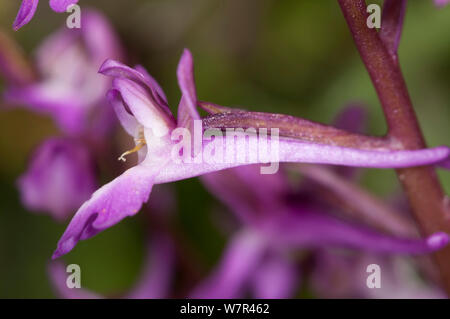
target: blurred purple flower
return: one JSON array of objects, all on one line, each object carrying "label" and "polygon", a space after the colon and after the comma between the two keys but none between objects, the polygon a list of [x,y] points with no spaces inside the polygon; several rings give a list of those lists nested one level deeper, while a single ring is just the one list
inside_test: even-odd
[{"label": "blurred purple flower", "polygon": [[[324,212],[323,208],[305,200],[291,202],[289,198],[293,192],[281,173],[273,175],[260,175],[257,166],[245,166],[201,176],[209,191],[226,205],[237,215],[244,228],[234,236],[219,264],[207,280],[199,285],[191,295],[195,298],[242,298],[247,291],[257,296],[269,296],[273,298],[291,298],[299,281],[294,258],[292,252],[299,249],[330,247],[344,247],[381,253],[414,254],[428,253],[440,249],[449,243],[449,236],[444,233],[437,233],[424,240],[399,238],[386,235],[359,224],[342,220],[328,213]],[[254,285],[261,277],[254,278],[266,266],[266,258],[270,258],[269,265],[275,266],[270,283]]]},{"label": "blurred purple flower", "polygon": [[110,84],[109,80],[98,75],[96,71],[106,58],[115,57],[119,59],[122,55],[120,45],[112,28],[102,15],[94,11],[83,10],[83,27],[79,29],[63,29],[50,36],[37,50],[36,67],[40,77],[38,81],[24,85],[9,84],[5,93],[5,99],[13,104],[24,105],[34,111],[51,115],[58,124],[62,130],[70,134],[78,134],[87,128],[88,121],[94,109],[105,106],[105,94]]},{"label": "blurred purple flower", "polygon": [[[67,253],[81,240],[87,239],[114,225],[126,217],[136,214],[140,209],[143,203],[147,201],[153,185],[185,179],[228,168],[244,165],[238,161],[214,163],[177,162],[171,155],[176,144],[170,137],[176,128],[188,128],[192,130],[194,120],[201,119],[196,109],[197,99],[194,81],[192,54],[186,49],[180,60],[177,73],[182,95],[178,111],[178,121],[175,120],[168,107],[167,100],[161,88],[153,78],[141,67],[133,69],[113,60],[105,61],[99,72],[114,78],[113,87],[107,95],[120,121],[127,132],[135,139],[136,145],[134,149],[123,154],[121,158],[129,153],[138,152],[139,164],[129,169],[110,183],[105,185],[95,192],[90,200],[84,203],[75,215],[59,242],[53,256],[55,258]],[[413,166],[437,163],[448,160],[450,151],[448,147],[438,147],[429,149],[408,151],[374,150],[358,149],[313,143],[295,139],[280,137],[279,142],[279,162],[301,162],[384,168]],[[232,151],[239,158],[251,159],[245,164],[264,163],[260,158],[251,160],[252,156],[257,150],[236,147],[234,143],[206,139],[200,147],[202,154],[205,149],[222,149],[226,144],[228,152]],[[263,117],[272,118],[272,114],[258,114]],[[250,144],[252,140],[256,140],[257,136],[249,136]],[[230,139],[234,142],[234,135]]]},{"label": "blurred purple flower", "polygon": [[92,159],[88,151],[83,144],[71,139],[63,138],[53,138],[47,140],[37,149],[33,155],[27,171],[22,175],[18,181],[18,185],[21,193],[22,201],[27,208],[32,211],[43,211],[48,212],[57,220],[62,221],[71,215],[92,193],[97,187]]},{"label": "blurred purple flower", "polygon": [[442,7],[450,3],[450,0],[434,0],[435,5],[441,7]]},{"label": "blurred purple flower", "polygon": [[[20,7],[19,11],[13,24],[13,29],[17,31],[22,27],[30,22],[34,15],[36,11],[38,4],[39,0],[23,0]],[[49,4],[52,9],[57,12],[65,12],[69,6],[78,2],[78,0],[50,0]]]}]

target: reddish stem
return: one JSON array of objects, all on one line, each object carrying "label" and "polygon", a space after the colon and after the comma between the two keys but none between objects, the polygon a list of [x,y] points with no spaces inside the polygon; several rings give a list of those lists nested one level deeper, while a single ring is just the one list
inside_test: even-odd
[{"label": "reddish stem", "polygon": [[[388,138],[400,144],[405,149],[418,149],[426,147],[426,145],[411,102],[405,82],[398,63],[389,53],[375,29],[368,28],[366,22],[368,17],[365,0],[338,0],[348,24],[359,52],[374,85],[381,103],[388,125]],[[450,224],[449,220],[450,212],[448,202],[434,171],[433,167],[418,167],[397,170],[398,176],[408,197],[410,204],[423,235],[428,235],[440,231],[450,232]],[[450,246],[434,254],[435,259],[440,271],[443,284],[448,294],[450,294]]]}]

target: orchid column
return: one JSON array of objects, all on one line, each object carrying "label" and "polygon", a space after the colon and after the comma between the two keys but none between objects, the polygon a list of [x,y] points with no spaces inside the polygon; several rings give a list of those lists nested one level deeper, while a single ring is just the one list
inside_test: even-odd
[{"label": "orchid column", "polygon": [[[425,142],[418,123],[398,61],[397,49],[401,33],[406,0],[385,0],[381,32],[368,28],[366,21],[368,17],[365,0],[338,0],[362,59],[368,71],[379,97],[389,128],[387,137],[393,146],[399,149],[420,149],[426,147]],[[447,198],[444,193],[432,167],[423,167],[403,168],[397,170],[398,177],[402,184],[421,230],[425,236],[438,231],[450,232],[450,223],[448,219],[450,212]],[[435,255],[445,288],[450,294],[450,247],[442,250]]]}]

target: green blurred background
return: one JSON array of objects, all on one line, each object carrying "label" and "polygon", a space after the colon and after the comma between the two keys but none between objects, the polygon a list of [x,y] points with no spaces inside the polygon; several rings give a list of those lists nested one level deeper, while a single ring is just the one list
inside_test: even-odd
[{"label": "green blurred background", "polygon": [[[248,109],[290,114],[328,123],[343,106],[351,102],[365,102],[370,114],[370,133],[384,134],[385,124],[376,95],[352,41],[336,0],[116,0],[80,0],[81,8],[96,7],[110,18],[129,54],[131,62],[143,64],[162,85],[168,96],[172,109],[176,109],[180,95],[177,85],[175,71],[182,49],[188,46],[194,55],[199,98],[224,105],[244,107]],[[44,138],[59,134],[51,120],[22,109],[0,110],[0,297],[49,298],[54,297],[46,272],[47,263],[66,224],[58,224],[48,216],[27,212],[21,205],[15,183],[18,176],[24,172],[30,153]],[[400,61],[420,122],[429,145],[433,146],[450,143],[450,6],[438,11],[430,0],[416,0],[409,3],[400,50]],[[64,260],[81,265],[83,286],[104,294],[118,294],[132,285],[139,273],[144,251],[145,217],[129,218],[90,240],[82,242]],[[218,260],[226,240],[217,224],[221,222],[213,212],[221,206],[207,192],[196,178],[174,184],[178,211],[174,219],[195,251],[196,262],[206,271]],[[64,24],[67,15],[51,11],[46,1],[41,1],[35,18],[19,32],[13,33],[11,26],[19,6],[19,0],[1,0],[0,5],[0,27],[9,31],[30,55],[44,37]],[[383,196],[388,196],[399,189],[394,172],[387,170],[367,170],[362,181],[364,186]],[[439,172],[447,194],[450,189],[450,173]]]}]

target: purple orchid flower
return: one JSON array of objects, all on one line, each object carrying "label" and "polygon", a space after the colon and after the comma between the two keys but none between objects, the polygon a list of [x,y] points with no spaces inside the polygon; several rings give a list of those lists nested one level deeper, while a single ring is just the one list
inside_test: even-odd
[{"label": "purple orchid flower", "polygon": [[[442,248],[450,242],[450,237],[444,233],[437,233],[424,240],[399,238],[380,233],[359,224],[344,221],[327,213],[321,207],[304,200],[294,204],[285,199],[292,191],[280,172],[274,175],[260,175],[256,166],[245,166],[202,176],[202,181],[206,184],[206,188],[233,211],[244,225],[244,229],[234,236],[218,266],[207,280],[199,285],[191,295],[195,298],[236,298],[243,297],[245,292],[250,290],[257,296],[267,296],[271,298],[285,298],[292,297],[296,287],[295,283],[300,282],[292,254],[293,250],[329,247],[344,247],[381,253],[414,254],[428,253]],[[275,265],[276,269],[272,274],[271,281],[262,286],[256,284],[261,277],[254,278],[255,274],[260,274],[260,267],[264,268],[268,257],[270,264]],[[271,287],[272,293],[265,290],[267,286]]]},{"label": "purple orchid flower", "polygon": [[[38,6],[39,0],[23,0],[18,13],[15,20],[13,24],[13,29],[17,31],[22,27],[30,22],[34,15]],[[76,4],[79,0],[50,0],[49,3],[51,8],[56,12],[65,12],[70,5]]]},{"label": "purple orchid flower", "polygon": [[[332,216],[323,212],[324,207],[307,196],[312,190],[316,198],[318,194],[318,190],[312,187],[312,180],[307,180],[295,196],[302,199],[292,203],[286,199],[293,196],[293,191],[286,181],[286,176],[280,174],[261,176],[255,167],[247,166],[206,175],[201,178],[209,191],[229,208],[245,226],[233,237],[218,267],[214,270],[209,278],[195,289],[192,296],[196,298],[229,298],[242,297],[245,291],[250,292],[257,298],[287,298],[292,297],[299,282],[299,270],[292,255],[290,246],[297,249],[319,247],[325,255],[331,246],[349,246],[367,251],[394,253],[423,253],[441,248],[449,242],[449,235],[441,233],[437,234],[424,241],[396,238],[380,234],[360,225],[343,222]],[[389,216],[361,192],[342,184],[338,184],[322,165],[316,170],[326,170],[321,174],[309,174],[315,181],[330,186],[338,195],[351,201],[357,200],[364,203],[357,204],[362,208],[377,213],[376,218],[386,220],[390,227],[384,227],[397,232],[405,233],[394,217],[396,212],[391,212],[394,216]],[[336,126],[353,132],[362,132],[365,114],[362,108],[353,106],[345,109],[338,116],[335,122]],[[282,211],[287,208],[296,210],[295,219],[287,219],[283,227],[279,227],[279,233],[266,233],[262,226],[267,225],[273,227],[284,218]],[[337,174],[352,179],[357,176],[356,171],[341,167],[333,167]],[[293,229],[292,235],[286,236],[292,239],[292,243],[286,243],[277,248],[270,246],[276,239],[285,237],[289,229]],[[347,276],[351,276],[355,273],[361,273],[361,264],[354,265],[355,271],[348,272],[349,267],[345,269]],[[329,275],[317,283],[330,286]],[[353,284],[359,288],[365,285],[365,276],[360,282]],[[322,270],[332,272],[333,267],[328,268],[318,267]],[[356,278],[352,277],[345,282],[354,283]],[[268,268],[265,260],[269,255],[270,260]],[[349,293],[340,297],[353,295]],[[312,219],[308,220],[308,213]]]},{"label": "purple orchid flower", "polygon": [[[139,164],[127,170],[120,176],[94,193],[90,200],[83,204],[72,220],[59,242],[52,258],[56,258],[70,251],[79,240],[88,239],[103,230],[114,225],[124,218],[136,214],[140,209],[143,203],[147,201],[153,185],[185,179],[229,168],[258,163],[267,163],[267,158],[255,158],[253,154],[258,154],[258,137],[253,135],[248,136],[249,148],[236,147],[235,136],[227,136],[223,139],[200,138],[200,145],[194,143],[194,155],[183,148],[179,149],[179,142],[189,140],[186,130],[195,136],[196,124],[201,119],[196,108],[198,104],[194,82],[192,54],[186,49],[180,60],[177,73],[182,95],[178,112],[178,121],[175,120],[168,107],[167,100],[162,90],[155,80],[141,67],[133,69],[113,60],[106,61],[100,69],[100,73],[113,77],[113,88],[108,92],[108,97],[126,131],[135,139],[137,145],[134,149],[123,154],[120,158],[130,153],[138,152]],[[449,147],[438,147],[429,149],[406,151],[397,151],[378,149],[359,149],[314,143],[288,137],[282,137],[276,142],[266,140],[268,149],[274,150],[278,145],[277,162],[300,162],[330,164],[363,167],[389,168],[433,164],[448,160],[450,151]],[[217,162],[208,160],[197,163],[198,154],[207,155],[225,149],[225,153],[235,154],[237,158],[246,159],[245,164],[238,160]],[[259,117],[272,119],[274,115],[257,113]],[[181,153],[187,160],[179,162]]]},{"label": "purple orchid flower", "polygon": [[94,169],[91,157],[89,152],[84,145],[75,140],[64,138],[52,138],[47,140],[35,151],[28,169],[20,178],[18,182],[19,188],[21,193],[22,201],[30,211],[45,211],[50,213],[55,219],[60,221],[64,220],[72,214],[84,201],[88,199],[97,186]]},{"label": "purple orchid flower", "polygon": [[95,71],[107,57],[122,57],[120,46],[111,26],[102,15],[94,11],[83,10],[83,24],[82,29],[70,30],[65,28],[50,36],[37,50],[36,65],[40,78],[36,81],[22,85],[15,85],[11,83],[7,88],[5,94],[5,100],[15,105],[24,105],[34,111],[51,115],[63,131],[72,134],[78,134],[86,130],[88,120],[92,115],[92,111],[103,104],[105,93],[110,84],[108,80],[99,76]]}]

